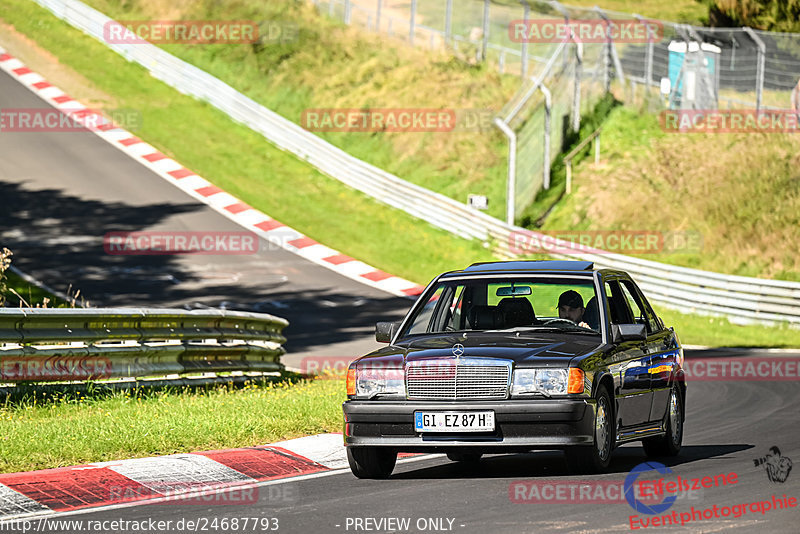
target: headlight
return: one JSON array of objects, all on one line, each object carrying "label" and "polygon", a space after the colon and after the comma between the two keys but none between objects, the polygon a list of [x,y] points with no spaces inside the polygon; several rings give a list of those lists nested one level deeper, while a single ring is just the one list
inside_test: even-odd
[{"label": "headlight", "polygon": [[405,397],[405,388],[403,370],[398,368],[368,367],[359,367],[355,365],[348,370],[347,381],[347,395],[353,395],[357,398],[371,398],[377,396],[388,396]]},{"label": "headlight", "polygon": [[[546,396],[567,394],[571,369],[516,369],[513,376],[512,395],[522,395],[540,393]],[[574,371],[580,371],[578,368]]]}]

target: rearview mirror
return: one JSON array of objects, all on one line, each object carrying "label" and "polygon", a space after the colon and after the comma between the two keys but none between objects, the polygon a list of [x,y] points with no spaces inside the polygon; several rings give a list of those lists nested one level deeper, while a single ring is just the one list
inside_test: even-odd
[{"label": "rearview mirror", "polygon": [[375,332],[376,341],[386,343],[390,343],[399,328],[401,321],[396,321],[394,322],[380,322],[376,323]]},{"label": "rearview mirror", "polygon": [[611,326],[612,337],[612,341],[616,343],[624,341],[644,341],[647,337],[645,324],[616,324]]},{"label": "rearview mirror", "polygon": [[512,286],[503,286],[497,288],[496,292],[496,296],[504,297],[511,296],[520,296],[531,295],[531,286],[520,286],[516,287]]}]

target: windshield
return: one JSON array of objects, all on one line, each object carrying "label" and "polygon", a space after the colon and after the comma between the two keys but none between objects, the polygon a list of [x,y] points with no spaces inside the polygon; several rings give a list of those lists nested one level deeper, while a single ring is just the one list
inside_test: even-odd
[{"label": "windshield", "polygon": [[600,322],[594,284],[592,279],[521,275],[517,277],[463,279],[440,282],[422,307],[417,309],[411,319],[404,335],[416,335],[447,332],[496,330],[533,331],[558,330],[599,334]]}]

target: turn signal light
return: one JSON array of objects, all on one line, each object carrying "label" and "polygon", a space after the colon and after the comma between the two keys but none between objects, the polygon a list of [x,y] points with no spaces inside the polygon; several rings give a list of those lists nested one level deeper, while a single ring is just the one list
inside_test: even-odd
[{"label": "turn signal light", "polygon": [[346,394],[349,396],[354,396],[356,393],[356,371],[355,367],[350,367],[347,372],[346,381]]},{"label": "turn signal light", "polygon": [[584,390],[584,380],[585,376],[584,371],[578,368],[569,368],[568,387],[567,393],[582,393]]}]

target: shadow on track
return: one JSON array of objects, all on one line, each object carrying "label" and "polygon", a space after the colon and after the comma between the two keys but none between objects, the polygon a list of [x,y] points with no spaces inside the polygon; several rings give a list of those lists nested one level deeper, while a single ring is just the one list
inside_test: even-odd
[{"label": "shadow on track", "polygon": [[[538,478],[573,477],[577,476],[569,470],[563,455],[560,451],[538,451],[534,453],[484,456],[479,463],[469,464],[454,462],[392,474],[391,478],[400,480],[427,479],[500,479],[504,478],[517,479],[523,477]],[[644,462],[651,461],[659,462],[671,467],[711,458],[716,458],[753,448],[752,444],[727,444],[725,445],[706,445],[684,446],[679,456],[671,458],[648,458],[640,447],[622,447],[614,451],[608,473],[593,476],[599,478],[624,476],[634,467]],[[588,478],[588,475],[578,475],[582,478]]]}]

